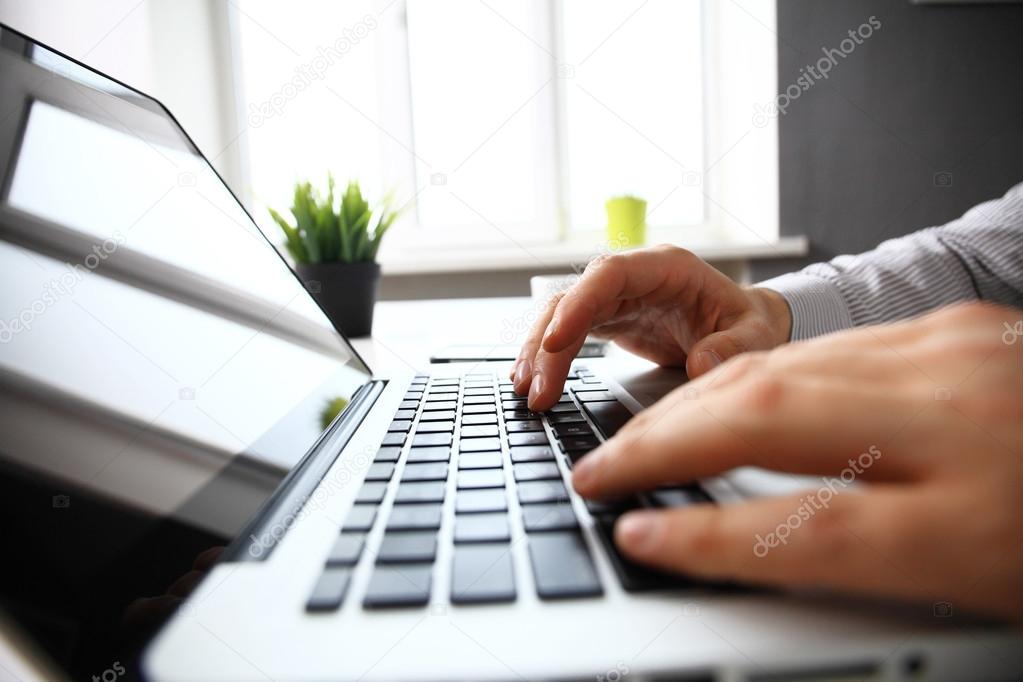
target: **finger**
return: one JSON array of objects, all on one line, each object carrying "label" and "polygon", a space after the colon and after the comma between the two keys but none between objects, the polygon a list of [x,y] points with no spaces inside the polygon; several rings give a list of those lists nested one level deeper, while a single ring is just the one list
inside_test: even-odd
[{"label": "finger", "polygon": [[926,577],[905,557],[907,545],[915,547],[920,540],[911,540],[920,516],[911,494],[893,489],[856,491],[823,487],[802,494],[721,506],[709,504],[663,511],[636,512],[623,516],[615,527],[615,540],[625,554],[636,561],[696,577],[784,586],[825,587],[905,596],[926,595]]},{"label": "finger", "polygon": [[520,395],[526,395],[530,389],[533,373],[533,362],[543,336],[558,304],[564,294],[560,293],[552,297],[548,302],[530,332],[520,351],[519,356],[512,368],[511,378],[515,392]]},{"label": "finger", "polygon": [[873,479],[904,479],[916,477],[920,468],[920,453],[912,452],[885,459],[869,451],[901,430],[919,407],[906,405],[906,399],[872,387],[851,386],[839,380],[765,376],[739,382],[698,400],[686,399],[684,386],[626,424],[618,434],[575,464],[572,481],[579,493],[591,497],[608,497],[665,484],[703,478],[748,465],[801,474],[837,474],[865,454],[858,475]]},{"label": "finger", "polygon": [[533,376],[530,386],[527,405],[531,411],[542,411],[550,408],[560,399],[571,364],[585,341],[586,337],[582,335],[568,347],[556,353],[550,353],[541,348],[536,354],[533,364]]},{"label": "finger", "polygon": [[742,353],[760,350],[766,350],[771,346],[769,331],[764,323],[753,315],[742,319],[729,328],[706,336],[692,346],[687,358],[686,367],[689,378],[696,378],[714,369],[727,360]]},{"label": "finger", "polygon": [[578,283],[570,289],[562,300],[543,340],[543,347],[550,352],[557,352],[566,348],[593,326],[612,316],[619,300],[653,296],[650,302],[655,304],[676,296],[695,274],[709,268],[689,252],[673,247],[658,247],[605,257],[592,262],[584,272]]}]

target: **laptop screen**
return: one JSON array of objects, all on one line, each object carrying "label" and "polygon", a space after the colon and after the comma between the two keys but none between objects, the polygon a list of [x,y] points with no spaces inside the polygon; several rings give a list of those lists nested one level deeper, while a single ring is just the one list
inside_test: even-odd
[{"label": "laptop screen", "polygon": [[366,381],[370,372],[307,294],[264,235],[161,105],[4,28],[0,34],[0,299],[0,503],[8,532],[0,589],[4,609],[68,670],[88,676],[130,656],[119,649],[145,640],[222,548],[232,539]]}]

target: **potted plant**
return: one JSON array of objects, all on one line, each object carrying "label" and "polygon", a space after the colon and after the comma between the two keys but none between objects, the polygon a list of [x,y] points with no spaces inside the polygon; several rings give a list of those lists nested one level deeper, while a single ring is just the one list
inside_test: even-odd
[{"label": "potted plant", "polygon": [[295,270],[307,289],[332,321],[349,337],[367,336],[371,333],[373,312],[381,270],[376,257],[382,238],[399,214],[391,209],[389,196],[373,210],[364,198],[358,182],[351,180],[335,208],[335,184],[332,176],[328,175],[328,189],[325,198],[308,182],[298,183],[295,188],[291,212],[294,218],[294,225],[271,208],[269,213],[285,234],[285,247],[295,263]]}]

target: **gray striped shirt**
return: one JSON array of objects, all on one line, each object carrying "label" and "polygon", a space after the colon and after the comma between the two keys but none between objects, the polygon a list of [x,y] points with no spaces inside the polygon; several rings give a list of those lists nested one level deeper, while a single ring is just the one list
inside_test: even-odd
[{"label": "gray striped shirt", "polygon": [[913,317],[956,302],[982,300],[1023,308],[1023,186],[1022,182],[1008,191],[1004,197],[975,206],[957,220],[882,243],[874,250],[856,256],[842,255],[828,262],[810,265],[801,271],[770,279],[757,285],[778,291],[788,302],[793,317],[791,340],[801,340],[856,326],[877,324]]}]

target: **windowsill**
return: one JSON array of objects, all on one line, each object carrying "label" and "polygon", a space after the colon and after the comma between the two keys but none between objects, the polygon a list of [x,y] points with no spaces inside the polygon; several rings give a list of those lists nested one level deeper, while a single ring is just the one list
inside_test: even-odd
[{"label": "windowsill", "polygon": [[[572,270],[574,266],[581,267],[601,252],[591,240],[581,239],[545,244],[458,247],[451,245],[429,250],[404,251],[395,249],[381,253],[380,259],[383,275],[408,275],[442,273],[529,270]],[[772,241],[762,241],[754,239],[741,239],[669,240],[690,250],[707,262],[742,261],[801,257],[809,254],[809,240],[804,236],[784,236]],[[662,243],[654,239],[651,244]]]}]

